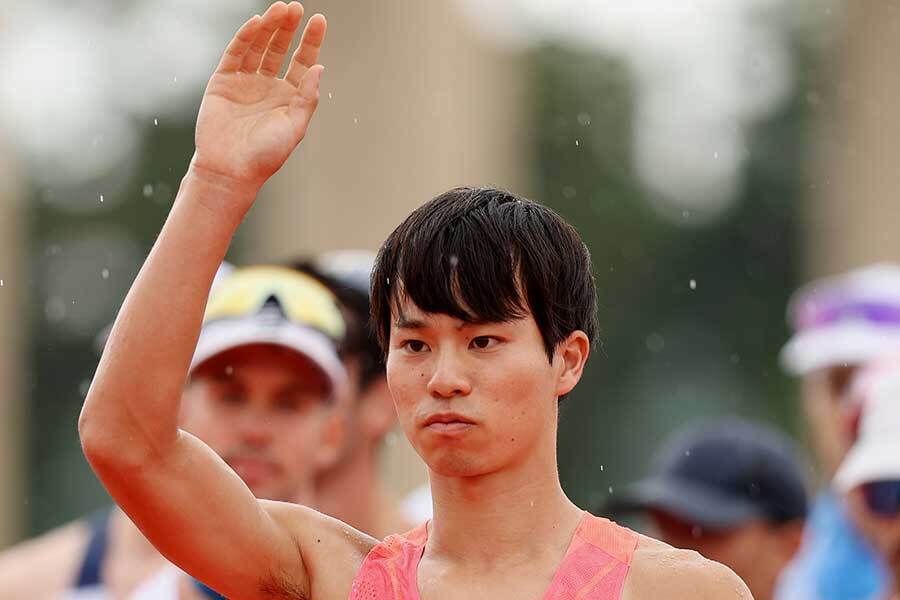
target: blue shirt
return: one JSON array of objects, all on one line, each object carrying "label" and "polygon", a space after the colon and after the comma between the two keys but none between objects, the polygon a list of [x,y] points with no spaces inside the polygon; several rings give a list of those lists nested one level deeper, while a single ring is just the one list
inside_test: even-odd
[{"label": "blue shirt", "polygon": [[891,588],[889,572],[881,559],[856,530],[849,518],[842,503],[831,490],[825,490],[817,497],[811,514],[807,522],[801,547],[796,557],[783,572],[775,593],[776,600],[881,600],[886,597]]}]

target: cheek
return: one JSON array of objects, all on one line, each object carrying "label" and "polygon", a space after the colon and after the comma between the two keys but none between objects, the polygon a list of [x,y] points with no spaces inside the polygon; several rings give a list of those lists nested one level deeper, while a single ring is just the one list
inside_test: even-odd
[{"label": "cheek", "polygon": [[213,409],[209,398],[198,395],[184,402],[180,417],[180,426],[186,431],[197,437],[221,454],[222,447],[226,442],[227,433],[233,429],[223,411]]},{"label": "cheek", "polygon": [[428,379],[427,365],[425,361],[418,361],[418,364],[410,364],[398,359],[392,360],[389,354],[386,366],[386,376],[388,388],[400,419],[403,420],[405,414],[409,413],[411,408],[426,394]]}]

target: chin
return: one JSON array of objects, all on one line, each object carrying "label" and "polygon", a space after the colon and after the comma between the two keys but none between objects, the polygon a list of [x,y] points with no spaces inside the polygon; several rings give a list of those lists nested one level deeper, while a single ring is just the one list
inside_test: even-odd
[{"label": "chin", "polygon": [[427,457],[423,457],[430,470],[438,475],[446,477],[473,477],[485,475],[493,471],[485,462],[482,456],[469,452],[454,450],[440,449],[434,451]]}]

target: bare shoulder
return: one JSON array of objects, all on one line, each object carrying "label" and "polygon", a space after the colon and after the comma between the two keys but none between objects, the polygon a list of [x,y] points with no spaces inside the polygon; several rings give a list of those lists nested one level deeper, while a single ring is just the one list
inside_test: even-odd
[{"label": "bare shoulder", "polygon": [[[265,508],[272,518],[291,534],[297,546],[299,564],[304,566],[309,579],[310,594],[314,600],[348,597],[352,583],[365,557],[378,541],[341,521],[310,508],[288,503],[263,501]],[[296,593],[297,597],[303,596],[290,588],[291,575],[287,572],[273,575],[274,588],[289,588],[283,591]]]},{"label": "bare shoulder", "polygon": [[50,531],[40,536],[20,543],[0,552],[0,598],[27,598],[56,597],[74,581],[77,570],[83,557],[89,534],[89,528],[85,522],[77,521]]},{"label": "bare shoulder", "polygon": [[696,552],[677,549],[654,539],[641,536],[623,592],[623,600],[648,600],[664,597],[671,600],[752,600],[752,595],[741,579],[726,566],[706,559]]}]

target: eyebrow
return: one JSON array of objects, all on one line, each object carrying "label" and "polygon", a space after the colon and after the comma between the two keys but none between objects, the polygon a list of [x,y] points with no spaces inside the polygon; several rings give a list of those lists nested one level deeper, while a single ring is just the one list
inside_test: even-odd
[{"label": "eyebrow", "polygon": [[409,329],[421,329],[426,328],[426,324],[423,320],[419,319],[410,318],[402,313],[398,315],[394,324],[396,328]]},{"label": "eyebrow", "polygon": [[[422,319],[412,318],[408,317],[401,312],[394,323],[394,326],[399,329],[425,329],[430,326]],[[488,324],[491,322],[482,320],[472,321],[459,320],[459,322],[456,326],[457,331],[470,327]]]}]

